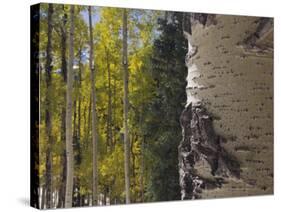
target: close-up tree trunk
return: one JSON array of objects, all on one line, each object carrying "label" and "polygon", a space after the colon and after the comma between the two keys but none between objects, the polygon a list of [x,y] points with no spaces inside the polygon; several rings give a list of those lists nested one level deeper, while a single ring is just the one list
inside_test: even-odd
[{"label": "close-up tree trunk", "polygon": [[186,107],[181,116],[181,123],[183,131],[183,137],[179,149],[179,169],[182,199],[206,198],[230,196],[246,196],[256,194],[269,194],[273,192],[273,80],[273,46],[272,42],[273,30],[273,24],[272,19],[253,17],[210,15],[201,14],[194,14],[186,16],[184,32],[189,43],[189,50],[186,56],[186,64],[188,68],[186,93],[187,91],[187,100]]}]

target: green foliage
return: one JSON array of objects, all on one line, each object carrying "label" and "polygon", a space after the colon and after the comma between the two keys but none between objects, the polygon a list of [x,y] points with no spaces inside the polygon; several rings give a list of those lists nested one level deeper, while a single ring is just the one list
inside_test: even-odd
[{"label": "green foliage", "polygon": [[177,153],[177,147],[181,138],[181,130],[179,122],[179,118],[185,102],[185,81],[183,80],[186,76],[187,72],[184,64],[187,44],[182,32],[182,13],[172,13],[170,19],[172,20],[159,19],[159,30],[160,34],[159,38],[154,41],[152,57],[152,63],[151,74],[154,82],[153,87],[154,94],[152,99],[145,107],[144,113],[145,119],[144,129],[147,140],[147,151],[153,156],[154,160],[153,164],[149,169],[150,174],[148,194],[154,201],[158,200],[163,201],[180,199],[180,193],[178,180]]},{"label": "green foliage", "polygon": [[[129,108],[129,131],[131,147],[130,154],[131,202],[170,200],[179,199],[177,148],[181,135],[181,131],[178,120],[185,101],[185,85],[186,69],[184,65],[184,58],[187,51],[181,27],[182,13],[173,13],[171,23],[160,18],[158,24],[156,19],[164,15],[160,11],[130,10],[128,14]],[[98,146],[98,187],[99,193],[110,198],[111,204],[125,202],[123,121],[123,76],[122,53],[122,11],[118,8],[94,8],[94,24],[93,28],[94,46],[95,82],[97,102],[98,130],[99,141]],[[91,113],[91,84],[89,64],[89,32],[87,7],[76,6],[75,15],[74,49],[75,55],[74,65],[73,114],[72,118],[73,124],[74,170],[75,185],[80,192],[74,197],[92,195],[93,154],[92,150]],[[65,95],[66,86],[62,71],[62,28],[69,35],[69,17],[63,15],[69,13],[70,6],[54,5],[53,21],[54,25],[52,52],[52,72],[51,95],[52,126],[51,133],[54,139],[52,150],[52,173],[53,189],[58,191],[63,182],[63,164],[65,145],[65,139],[63,133],[63,110],[66,106]],[[46,169],[45,165],[47,146],[51,145],[46,134],[45,114],[46,106],[45,58],[44,54],[47,46],[47,5],[42,4],[41,8],[40,35],[40,141],[40,163],[39,167],[40,179],[40,186],[44,188]],[[68,58],[68,42],[66,42],[66,58]],[[141,199],[144,192],[145,199]],[[63,23],[66,17],[65,26]]]}]

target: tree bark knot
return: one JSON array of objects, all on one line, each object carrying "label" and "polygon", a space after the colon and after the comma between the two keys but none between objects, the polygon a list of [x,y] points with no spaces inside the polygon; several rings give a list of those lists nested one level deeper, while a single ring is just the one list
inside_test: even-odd
[{"label": "tree bark knot", "polygon": [[[224,149],[220,144],[226,140],[221,136],[216,134],[214,130],[211,117],[207,112],[207,111],[201,104],[193,105],[190,103],[181,114],[180,121],[182,129],[182,140],[178,148],[179,158],[179,172],[181,191],[181,199],[200,199],[203,189],[211,189],[220,188],[225,183],[227,178],[233,178],[240,179],[240,167],[239,162]],[[210,173],[205,173],[203,177],[201,171],[199,174],[200,167],[202,170],[202,162],[204,162],[204,170],[209,170]],[[209,175],[210,177],[205,177]]]}]

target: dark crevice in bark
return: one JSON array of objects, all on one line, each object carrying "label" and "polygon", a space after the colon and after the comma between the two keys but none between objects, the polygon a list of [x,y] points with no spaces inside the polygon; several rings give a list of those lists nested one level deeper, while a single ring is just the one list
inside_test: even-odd
[{"label": "dark crevice in bark", "polygon": [[216,15],[214,14],[195,13],[194,13],[185,13],[183,17],[183,32],[192,35],[192,25],[193,25],[198,23],[203,25],[204,26],[216,25],[217,23],[216,19]]},{"label": "dark crevice in bark", "polygon": [[262,53],[266,53],[270,51],[273,51],[273,46],[271,46],[271,44],[262,43],[266,38],[266,37],[270,35],[270,33],[273,33],[273,19],[271,18],[261,18],[256,21],[255,24],[257,24],[257,27],[254,33],[250,34],[243,42],[238,44],[239,45],[240,45],[247,51],[253,51]]},{"label": "dark crevice in bark", "polygon": [[[179,156],[179,169],[181,192],[181,199],[197,199],[201,198],[202,189],[211,189],[220,188],[225,183],[227,178],[233,178],[240,179],[240,167],[239,162],[222,147],[221,143],[225,142],[224,138],[216,133],[213,127],[212,118],[202,104],[193,105],[191,102],[181,114],[180,121],[182,129],[182,140],[178,148]],[[212,177],[213,178],[207,178],[198,174],[199,164],[198,163],[204,161]]]}]

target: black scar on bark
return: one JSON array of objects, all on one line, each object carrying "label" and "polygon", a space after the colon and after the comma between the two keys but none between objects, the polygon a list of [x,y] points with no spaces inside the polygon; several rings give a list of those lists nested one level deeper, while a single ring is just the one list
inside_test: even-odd
[{"label": "black scar on bark", "polygon": [[267,34],[273,27],[273,19],[271,18],[260,18],[255,22],[257,25],[257,27],[254,33],[250,34],[242,43],[238,43],[238,45],[242,45],[246,50],[250,50],[254,48],[256,48],[262,51],[267,48],[267,46],[263,46],[258,44],[259,42],[265,38]]},{"label": "black scar on bark", "polygon": [[192,16],[191,17],[195,20],[196,20],[201,24],[205,26],[207,21],[208,15],[209,14],[199,13],[192,13]]},{"label": "black scar on bark", "polygon": [[[202,189],[211,189],[220,188],[225,183],[227,178],[240,178],[240,165],[236,158],[230,154],[222,147],[221,143],[225,142],[224,138],[216,133],[213,126],[213,121],[211,116],[202,104],[193,105],[190,103],[183,111],[180,118],[180,122],[182,129],[182,140],[178,148],[179,158],[179,169],[181,192],[181,199],[197,199],[201,198]],[[213,177],[213,179],[208,179],[197,174],[196,164],[204,159],[210,167],[210,173]]]},{"label": "black scar on bark", "polygon": [[196,23],[198,23],[204,26],[216,25],[217,24],[216,15],[214,14],[195,13],[185,13],[183,16],[182,27],[183,25],[183,32],[185,32],[191,35],[192,35],[192,28],[191,26]]}]

